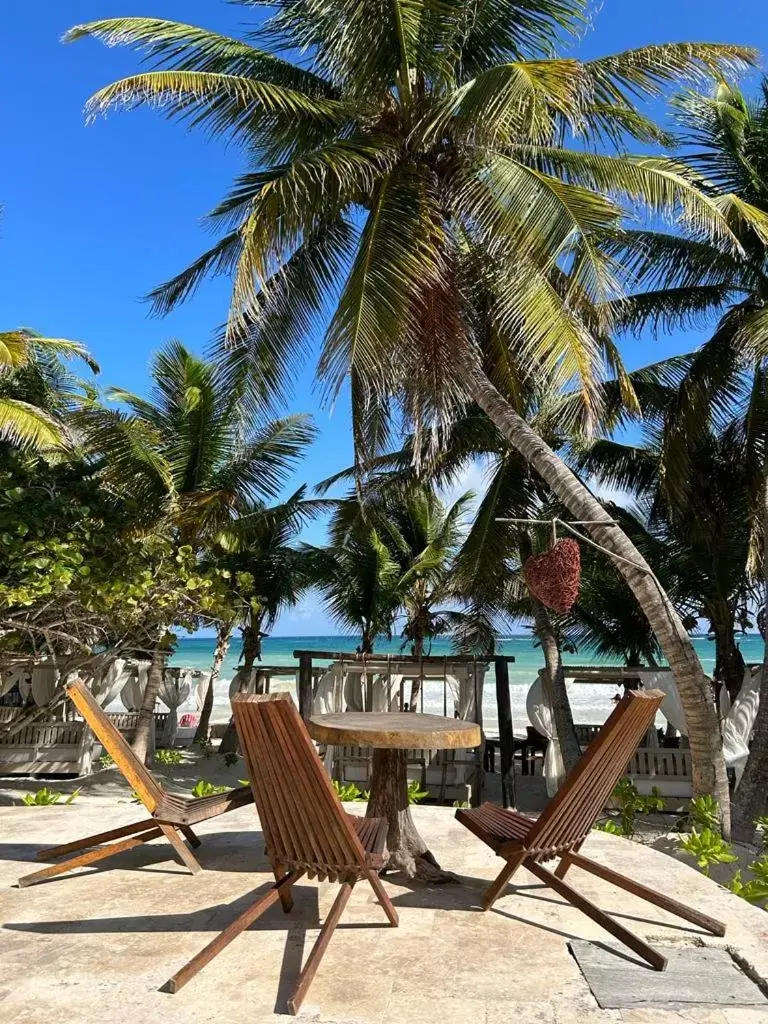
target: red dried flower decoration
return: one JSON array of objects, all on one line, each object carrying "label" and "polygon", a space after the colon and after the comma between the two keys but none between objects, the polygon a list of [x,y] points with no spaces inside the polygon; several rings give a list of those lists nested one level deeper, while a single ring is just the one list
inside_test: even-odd
[{"label": "red dried flower decoration", "polygon": [[557,612],[563,613],[569,611],[578,597],[581,572],[579,547],[575,540],[567,537],[556,542],[550,550],[542,554],[529,557],[523,567],[526,583],[532,595],[540,600],[543,604]]}]

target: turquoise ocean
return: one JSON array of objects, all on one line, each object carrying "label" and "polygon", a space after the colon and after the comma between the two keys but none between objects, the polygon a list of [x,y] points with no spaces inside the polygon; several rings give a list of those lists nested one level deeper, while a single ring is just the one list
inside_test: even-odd
[{"label": "turquoise ocean", "polygon": [[[543,663],[542,651],[528,635],[516,635],[503,638],[500,653],[514,656],[515,660],[509,667],[513,723],[516,732],[523,732],[528,722],[525,706],[527,692]],[[354,653],[359,639],[353,636],[330,635],[326,636],[302,636],[268,637],[263,642],[262,663],[271,666],[296,666],[293,650],[304,649]],[[575,721],[581,723],[601,723],[610,712],[616,687],[599,684],[576,684],[569,688]],[[171,664],[202,670],[210,670],[215,642],[212,638],[180,637]],[[221,677],[215,689],[214,721],[229,718],[228,688],[240,658],[241,649],[240,640],[233,640],[231,648],[222,668]],[[496,731],[497,719],[493,669],[491,665],[485,680],[483,707],[485,727],[490,734]],[[763,655],[763,640],[756,634],[742,637],[740,646],[746,662],[761,662]],[[425,712],[442,714],[443,706],[442,684],[432,683],[425,686]],[[714,666],[714,643],[705,637],[695,637],[694,643],[706,671],[712,673]],[[606,665],[612,663],[582,648],[577,654],[566,656],[566,665]],[[376,645],[376,653],[397,655],[402,652],[402,640],[396,638],[390,641],[381,638]],[[440,638],[432,642],[431,655],[451,655],[450,641]],[[295,694],[295,682],[289,675],[273,682],[273,689],[287,689]]]}]

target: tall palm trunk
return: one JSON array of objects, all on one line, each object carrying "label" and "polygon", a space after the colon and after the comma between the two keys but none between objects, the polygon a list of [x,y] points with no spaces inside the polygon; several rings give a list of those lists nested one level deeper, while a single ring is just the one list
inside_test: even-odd
[{"label": "tall palm trunk", "polygon": [[727,601],[720,601],[716,609],[711,609],[709,616],[712,631],[714,635],[716,648],[715,680],[725,686],[732,702],[737,697],[744,681],[745,662],[735,638],[735,625],[733,611]]},{"label": "tall palm trunk", "polygon": [[145,689],[132,745],[133,751],[142,762],[150,764],[154,753],[151,747],[152,730],[154,718],[154,710],[158,694],[163,681],[163,673],[167,656],[167,650],[159,643],[153,650]]},{"label": "tall palm trunk", "polygon": [[[571,707],[566,688],[560,647],[546,608],[540,601],[531,594],[535,633],[541,644],[544,657],[549,686],[548,695],[554,721],[556,740],[559,744],[566,772],[570,772],[575,766],[581,755],[581,751],[574,725]],[[519,547],[522,563],[533,553],[530,539],[524,531],[519,532]]]},{"label": "tall palm trunk", "polygon": [[734,837],[741,841],[750,841],[754,834],[754,819],[764,813],[768,799],[768,445],[764,457],[762,507],[761,511],[762,525],[762,560],[764,583],[764,612],[766,619],[764,642],[764,652],[760,684],[759,703],[750,750],[742,778],[734,794],[733,811],[733,825]]},{"label": "tall palm trunk", "polygon": [[[425,639],[420,628],[417,624],[414,634],[412,648],[412,656],[415,658],[422,658],[424,651],[424,645]],[[412,712],[417,710],[418,702],[421,689],[421,679],[417,677],[412,680],[410,695],[410,701],[409,708]]]},{"label": "tall palm trunk", "polygon": [[221,622],[217,628],[217,641],[210,676],[203,703],[200,719],[193,742],[199,743],[207,740],[213,704],[215,684],[218,680],[222,663],[228,653],[233,626],[233,622]]},{"label": "tall palm trunk", "polygon": [[696,794],[712,794],[720,805],[724,835],[730,835],[729,793],[717,713],[707,679],[689,636],[674,607],[663,590],[654,580],[642,555],[620,528],[611,525],[610,517],[588,489],[542,439],[506,401],[475,362],[466,366],[470,393],[507,441],[520,453],[578,520],[596,521],[585,529],[593,539],[613,555],[616,567],[628,584],[656,635],[674,676],[686,717],[693,765],[693,787]]}]

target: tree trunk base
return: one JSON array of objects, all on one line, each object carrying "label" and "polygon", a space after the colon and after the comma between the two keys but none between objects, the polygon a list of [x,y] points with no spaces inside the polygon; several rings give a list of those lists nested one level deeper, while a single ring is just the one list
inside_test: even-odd
[{"label": "tree trunk base", "polygon": [[407,751],[394,749],[374,749],[370,796],[366,813],[366,817],[385,818],[388,823],[386,872],[396,871],[404,874],[409,878],[416,878],[434,884],[455,883],[461,881],[453,872],[443,871],[418,831],[412,818],[408,801],[407,766]]}]

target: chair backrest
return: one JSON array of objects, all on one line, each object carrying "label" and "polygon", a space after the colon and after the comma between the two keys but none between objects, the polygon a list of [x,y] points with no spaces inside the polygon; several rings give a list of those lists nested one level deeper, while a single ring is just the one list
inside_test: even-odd
[{"label": "chair backrest", "polygon": [[525,848],[546,857],[574,847],[582,842],[603,810],[619,779],[623,776],[636,749],[653,720],[665,694],[658,690],[645,691],[628,691],[617,704],[613,712],[582,755],[575,767],[526,836]]},{"label": "chair backrest", "polygon": [[289,694],[280,692],[265,695],[236,694],[232,701],[236,728],[245,757],[254,798],[263,830],[268,856],[285,870],[305,869],[309,875],[344,881],[358,878],[366,864],[364,851],[356,832],[348,820],[303,722]]},{"label": "chair backrest", "polygon": [[117,767],[151,813],[155,810],[164,793],[162,789],[132,750],[127,742],[96,701],[84,683],[79,679],[65,685],[66,692],[103,747],[113,759]]}]

